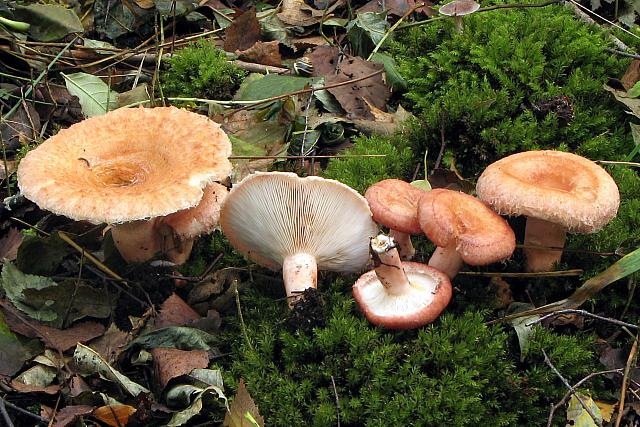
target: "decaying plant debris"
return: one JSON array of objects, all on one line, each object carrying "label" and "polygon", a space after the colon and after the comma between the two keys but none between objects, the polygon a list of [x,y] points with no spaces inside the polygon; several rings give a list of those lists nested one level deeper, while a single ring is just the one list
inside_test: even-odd
[{"label": "decaying plant debris", "polygon": [[[279,2],[125,0],[63,1],[11,1],[0,5],[0,178],[4,205],[0,213],[0,425],[71,425],[382,426],[636,425],[640,419],[637,343],[640,312],[635,295],[640,258],[640,178],[637,171],[640,70],[635,6],[627,2],[475,2],[464,17],[459,0],[448,5],[413,1],[286,0]],[[399,271],[423,270],[437,247],[423,234],[430,224],[467,228],[466,218],[441,221],[432,201],[419,208],[422,193],[460,195],[445,210],[474,197],[477,180],[489,165],[510,155],[535,150],[568,151],[596,162],[600,172],[614,181],[603,190],[614,201],[593,234],[567,235],[566,244],[541,249],[555,253],[551,272],[525,266],[540,244],[525,239],[525,217],[495,217],[509,233],[500,261],[482,267],[455,263],[450,286],[443,273],[408,299],[398,295],[416,285]],[[195,197],[168,212],[169,185],[161,183],[138,198],[161,193],[161,207],[132,217],[150,240],[123,233],[125,217],[113,215],[117,203],[102,205],[95,220],[75,221],[91,203],[78,183],[92,178],[106,152],[116,158],[102,169],[102,185],[117,193],[144,180],[184,176]],[[386,236],[375,238],[365,286],[351,289],[367,266],[368,240],[389,227],[360,195],[377,182],[414,184],[404,198],[414,249],[400,255],[413,259],[404,265]],[[107,122],[109,117],[121,118],[101,129],[83,130],[83,144],[90,134],[100,154],[71,152],[75,171],[65,183],[45,161],[36,180],[28,168],[46,147],[87,124]],[[194,146],[209,146],[208,130],[224,131],[225,149],[205,159],[224,171],[203,177],[203,161],[188,153]],[[250,182],[270,176],[324,186],[319,190],[272,187],[238,202]],[[389,305],[416,305],[423,296],[436,307],[387,317]],[[345,201],[328,203],[331,193],[343,191],[360,203],[352,215]],[[69,209],[54,208],[27,186],[42,189],[57,202],[74,202]],[[181,115],[178,121],[136,119],[156,111]],[[152,165],[136,161],[139,150],[149,153]],[[597,186],[578,184],[580,194],[589,196]],[[561,179],[567,187],[579,181],[577,172]],[[542,177],[532,174],[529,181],[549,182],[549,167]],[[217,223],[221,209],[221,227],[201,236]],[[174,218],[176,209],[195,214]],[[49,189],[74,190],[72,197]],[[290,257],[291,246],[306,256]],[[123,148],[108,151],[116,138]],[[481,178],[478,196],[488,193]],[[144,149],[134,133],[145,134]],[[456,235],[455,249],[466,251]],[[500,214],[521,212],[501,207]]]}]

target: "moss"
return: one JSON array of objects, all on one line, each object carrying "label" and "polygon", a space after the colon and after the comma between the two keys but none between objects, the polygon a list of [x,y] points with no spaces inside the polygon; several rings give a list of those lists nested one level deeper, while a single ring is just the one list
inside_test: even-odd
[{"label": "moss", "polygon": [[514,332],[505,326],[486,326],[483,313],[451,310],[434,324],[416,331],[390,332],[370,326],[356,309],[352,298],[344,296],[346,282],[338,282],[327,296],[329,309],[326,327],[315,329],[311,335],[284,329],[281,319],[287,315],[287,307],[255,292],[249,297],[244,296],[242,304],[253,349],[238,339],[231,350],[237,356],[227,372],[227,383],[234,384],[240,376],[245,379],[251,394],[269,425],[278,426],[302,425],[325,426],[337,425],[335,394],[340,400],[340,419],[343,426],[440,425],[472,426],[479,425],[544,425],[550,404],[560,399],[566,391],[543,361],[541,349],[545,349],[556,366],[569,381],[576,381],[594,369],[594,358],[590,350],[591,343],[588,338],[561,335],[538,327],[526,363],[520,366],[515,363]]},{"label": "moss", "polygon": [[246,74],[243,70],[228,62],[225,53],[217,48],[210,42],[203,40],[180,50],[174,55],[166,60],[168,68],[161,76],[164,95],[168,97],[189,97],[224,100],[231,99]]},{"label": "moss", "polygon": [[353,147],[344,151],[343,155],[358,156],[372,154],[380,154],[386,157],[357,157],[332,159],[323,173],[325,177],[335,179],[348,185],[362,193],[372,184],[381,180],[389,178],[409,178],[413,165],[414,158],[410,141],[407,135],[403,133],[398,133],[390,137],[376,135],[368,137],[363,136],[355,139]]}]

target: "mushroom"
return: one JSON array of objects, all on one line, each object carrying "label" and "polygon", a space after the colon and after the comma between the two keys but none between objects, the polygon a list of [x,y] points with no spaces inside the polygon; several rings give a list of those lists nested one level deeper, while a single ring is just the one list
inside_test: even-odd
[{"label": "mushroom", "polygon": [[455,0],[440,7],[438,10],[439,13],[446,16],[454,17],[454,20],[456,28],[459,33],[463,33],[463,27],[462,16],[468,15],[474,13],[480,8],[479,4],[472,0]]},{"label": "mushroom", "polygon": [[308,288],[317,288],[317,269],[345,272],[360,271],[369,260],[368,240],[377,233],[377,227],[373,220],[366,200],[353,189],[337,181],[313,176],[302,178],[293,173],[277,172],[259,172],[248,176],[232,188],[221,210],[220,224],[224,234],[236,249],[258,264],[274,270],[282,269],[284,282],[289,305],[293,306],[301,292]]},{"label": "mushroom", "polygon": [[[170,236],[177,219],[160,218],[197,206],[203,198],[203,188],[226,177],[232,169],[227,157],[232,153],[229,139],[216,123],[201,115],[173,107],[158,108],[118,109],[103,115],[90,118],[62,130],[26,155],[20,163],[17,173],[19,187],[24,196],[44,209],[77,220],[84,220],[95,224],[104,223],[112,224],[112,233],[116,246],[126,260],[141,262],[151,258],[160,251],[173,249],[176,243]],[[178,237],[191,233],[175,230]],[[199,213],[201,208],[187,211]]]},{"label": "mushroom", "polygon": [[422,195],[418,205],[418,220],[423,231],[429,239],[438,246],[429,261],[429,265],[445,273],[452,279],[457,273],[464,263],[471,265],[487,265],[510,257],[515,248],[515,236],[513,231],[505,220],[498,215],[484,203],[476,198],[465,193],[444,189],[435,189]]},{"label": "mushroom", "polygon": [[380,235],[371,240],[370,246],[376,265],[375,269],[364,274],[357,280],[352,289],[355,300],[367,319],[373,324],[390,329],[408,329],[420,327],[435,320],[449,303],[452,295],[452,288],[450,280],[443,272],[423,264],[412,262],[401,262],[393,238],[385,235]]},{"label": "mushroom", "polygon": [[[533,272],[549,271],[560,260],[566,237],[566,232],[581,233],[594,233],[616,216],[620,198],[616,183],[604,169],[592,161],[578,155],[557,151],[548,150],[524,152],[508,156],[488,166],[478,179],[477,186],[478,197],[502,214],[527,216],[525,239],[526,271]],[[559,248],[554,250],[535,248],[531,246]]]},{"label": "mushroom", "polygon": [[417,201],[426,192],[400,179],[387,179],[372,185],[366,190],[365,195],[370,207],[374,221],[390,229],[390,234],[395,240],[400,256],[402,260],[411,260],[416,253],[411,241],[411,234],[421,234],[421,229],[417,219]]}]

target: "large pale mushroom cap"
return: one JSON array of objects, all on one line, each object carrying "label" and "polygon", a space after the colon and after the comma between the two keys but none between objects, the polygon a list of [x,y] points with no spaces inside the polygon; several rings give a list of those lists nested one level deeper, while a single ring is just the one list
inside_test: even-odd
[{"label": "large pale mushroom cap", "polygon": [[477,186],[477,196],[502,214],[529,216],[561,225],[571,232],[591,233],[600,229],[617,214],[620,198],[616,183],[604,169],[592,161],[574,154],[557,151],[548,150],[524,152],[506,157],[488,166],[478,179]]},{"label": "large pale mushroom cap", "polygon": [[224,233],[234,247],[256,263],[275,270],[281,269],[286,256],[302,253],[315,256],[318,269],[349,272],[361,270],[369,260],[369,239],[377,234],[377,227],[373,220],[366,200],[353,189],[337,181],[313,176],[302,178],[293,173],[275,172],[257,173],[250,175],[234,186],[224,203],[221,213],[220,224]]},{"label": "large pale mushroom cap", "polygon": [[354,298],[368,320],[373,324],[392,329],[409,329],[419,327],[434,321],[449,303],[452,296],[452,286],[448,276],[436,269],[423,264],[412,262],[403,262],[402,267],[411,285],[403,293],[396,295],[390,294],[382,284],[374,269],[362,275],[352,287]]},{"label": "large pale mushroom cap", "polygon": [[455,191],[443,189],[435,189],[424,194],[420,200],[418,207],[418,218],[422,229],[429,239],[438,246],[444,248],[454,246],[465,263],[472,265],[487,265],[508,258],[515,249],[515,236],[513,231],[505,220],[498,215],[483,202],[470,195]]},{"label": "large pale mushroom cap", "polygon": [[195,206],[203,197],[203,188],[211,182],[222,179],[230,173],[231,165],[227,158],[232,153],[229,139],[216,123],[201,115],[173,107],[118,109],[101,116],[90,118],[61,131],[27,154],[20,163],[17,174],[19,187],[23,194],[42,208],[78,220],[84,220],[94,223],[120,223],[166,215]]}]

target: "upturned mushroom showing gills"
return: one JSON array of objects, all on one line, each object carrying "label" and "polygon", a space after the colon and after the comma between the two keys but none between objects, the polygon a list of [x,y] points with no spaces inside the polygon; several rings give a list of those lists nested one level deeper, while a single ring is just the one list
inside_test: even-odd
[{"label": "upturned mushroom showing gills", "polygon": [[344,272],[356,272],[363,269],[369,258],[369,239],[377,233],[377,227],[373,220],[366,200],[353,189],[337,181],[313,176],[302,178],[293,173],[277,172],[258,173],[250,175],[234,186],[224,203],[221,213],[220,224],[224,234],[235,248],[256,263],[273,270],[282,269],[286,293],[291,307],[306,288],[317,288],[317,269]]},{"label": "upturned mushroom showing gills", "polygon": [[228,158],[232,151],[229,139],[216,123],[201,115],[173,107],[154,108],[118,109],[103,115],[90,118],[62,130],[26,155],[20,163],[17,174],[19,187],[24,196],[44,209],[76,220],[111,224],[116,247],[127,261],[144,261],[163,251],[170,251],[175,245],[171,221],[162,222],[157,219],[197,206],[203,198],[203,188],[226,177],[232,168]]},{"label": "upturned mushroom showing gills", "polygon": [[411,234],[421,234],[421,229],[417,219],[417,202],[425,191],[399,179],[387,179],[374,184],[366,190],[365,195],[370,207],[374,221],[383,226],[389,228],[391,235],[395,241],[402,260],[411,260],[416,253],[411,241]]},{"label": "upturned mushroom showing gills", "polygon": [[370,244],[376,267],[359,278],[352,288],[354,298],[367,319],[373,324],[390,329],[410,329],[419,327],[434,321],[449,303],[452,295],[452,288],[450,280],[443,272],[423,264],[412,262],[401,262],[392,237],[380,235],[371,240]]},{"label": "upturned mushroom showing gills", "polygon": [[471,265],[485,265],[500,261],[510,257],[515,249],[515,236],[513,231],[506,221],[489,208],[486,204],[474,197],[464,193],[445,189],[435,189],[422,195],[418,205],[418,220],[425,234],[437,247],[428,264],[442,271],[452,278],[456,275],[464,263]]},{"label": "upturned mushroom showing gills", "polygon": [[[524,152],[508,156],[488,166],[478,179],[477,186],[478,197],[486,202],[500,213],[510,215],[526,215],[527,219],[524,239],[527,271],[534,272],[549,271],[560,260],[566,237],[566,232],[579,233],[592,233],[598,231],[617,214],[620,198],[616,183],[604,169],[592,161],[578,155],[558,151],[547,150]],[[559,249],[544,249],[550,247]]]}]

